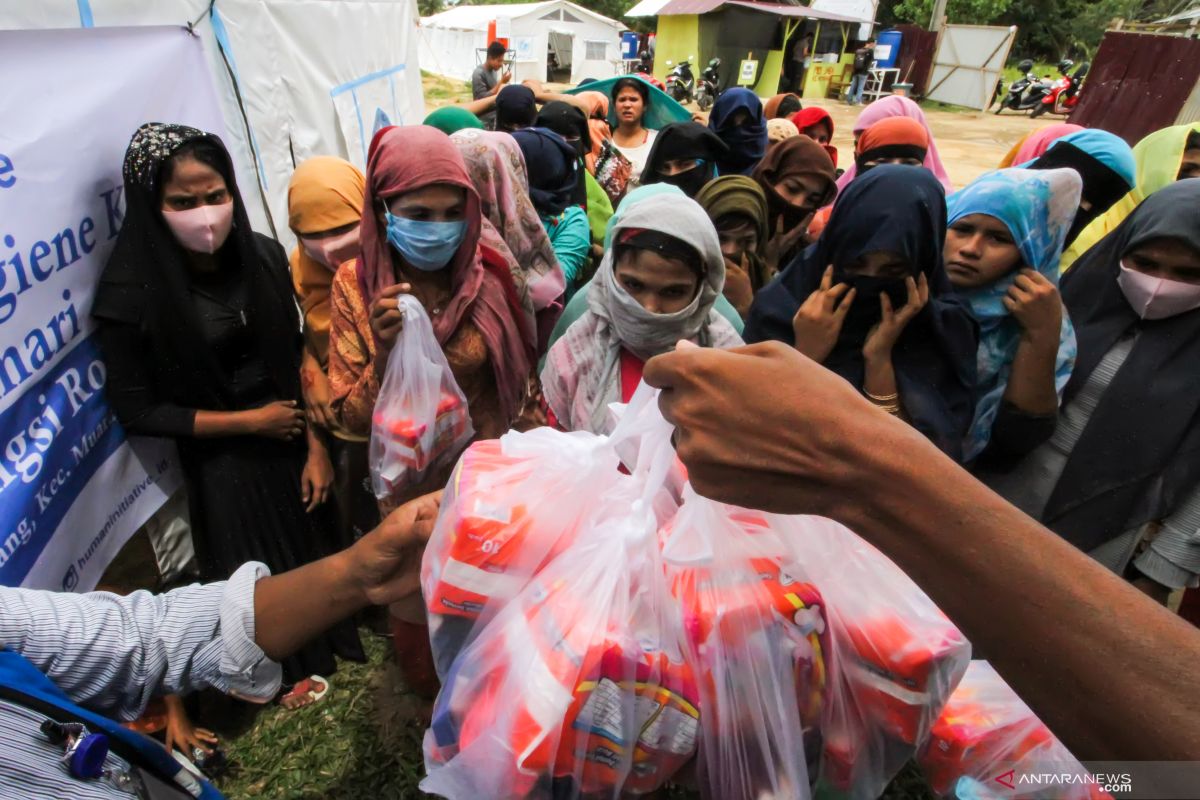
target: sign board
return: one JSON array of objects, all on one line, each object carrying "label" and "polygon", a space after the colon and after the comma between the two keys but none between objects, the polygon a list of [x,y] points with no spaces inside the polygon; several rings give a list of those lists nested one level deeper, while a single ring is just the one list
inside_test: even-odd
[{"label": "sign board", "polygon": [[755,84],[758,68],[758,60],[742,60],[740,66],[738,84],[742,86],[750,86]]}]

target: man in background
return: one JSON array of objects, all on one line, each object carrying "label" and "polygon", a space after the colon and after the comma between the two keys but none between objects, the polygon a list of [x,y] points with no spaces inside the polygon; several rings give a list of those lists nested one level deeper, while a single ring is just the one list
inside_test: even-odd
[{"label": "man in background", "polygon": [[855,56],[852,68],[852,78],[849,91],[848,102],[852,105],[861,105],[863,93],[869,73],[875,62],[874,53],[875,39],[869,38],[862,47],[855,51]]},{"label": "man in background", "polygon": [[[487,56],[484,62],[474,70],[471,80],[473,99],[478,100],[495,95],[511,78],[511,70],[501,72],[504,65],[504,59],[507,52],[505,45],[498,41],[494,41],[487,47]],[[485,114],[481,114],[480,118],[489,129],[495,129],[495,114],[493,110]]]}]

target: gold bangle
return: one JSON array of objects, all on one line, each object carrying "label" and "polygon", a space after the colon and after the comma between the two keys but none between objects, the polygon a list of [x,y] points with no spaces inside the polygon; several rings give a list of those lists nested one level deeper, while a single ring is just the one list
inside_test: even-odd
[{"label": "gold bangle", "polygon": [[875,395],[864,389],[863,393],[868,399],[877,404],[886,404],[895,403],[899,398],[899,393],[894,393],[889,395],[881,396]]}]

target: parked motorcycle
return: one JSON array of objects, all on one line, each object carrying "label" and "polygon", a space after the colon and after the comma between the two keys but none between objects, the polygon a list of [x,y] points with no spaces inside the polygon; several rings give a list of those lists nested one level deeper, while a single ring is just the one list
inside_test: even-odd
[{"label": "parked motorcycle", "polygon": [[1008,88],[1008,93],[1002,97],[1000,105],[994,113],[998,115],[1005,110],[1024,111],[1036,108],[1039,103],[1049,94],[1053,86],[1051,81],[1039,79],[1033,72],[1033,60],[1025,59],[1016,66],[1023,76],[1012,83]]},{"label": "parked motorcycle", "polygon": [[719,70],[721,63],[720,58],[712,58],[702,74],[696,90],[696,101],[701,111],[706,112],[713,104],[719,92],[720,80]]},{"label": "parked motorcycle", "polygon": [[1073,74],[1067,74],[1074,64],[1069,60],[1064,60],[1058,65],[1063,77],[1055,83],[1051,90],[1031,112],[1031,118],[1036,118],[1047,112],[1066,116],[1078,104],[1081,90],[1082,84],[1090,68],[1090,62],[1083,62]]},{"label": "parked motorcycle", "polygon": [[685,60],[674,66],[668,75],[665,84],[667,93],[679,103],[684,104],[692,101],[695,88],[695,80],[691,67],[690,61]]}]

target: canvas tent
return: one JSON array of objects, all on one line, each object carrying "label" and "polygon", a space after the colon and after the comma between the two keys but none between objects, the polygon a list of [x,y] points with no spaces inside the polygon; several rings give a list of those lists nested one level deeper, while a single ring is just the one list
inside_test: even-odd
[{"label": "canvas tent", "polygon": [[547,81],[550,52],[561,69],[555,78],[575,84],[586,78],[602,79],[621,73],[620,35],[625,26],[565,0],[550,0],[546,2],[508,5],[462,5],[421,20],[418,33],[420,60],[424,69],[453,79],[468,80],[476,66],[482,62],[491,30],[496,38],[508,39],[516,83],[528,79]]},{"label": "canvas tent", "polygon": [[231,151],[253,226],[291,247],[287,216],[287,186],[296,163],[315,155],[338,155],[365,167],[366,150],[376,123],[412,124],[424,118],[424,105],[414,43],[416,12],[414,0],[177,0],[42,0],[0,4],[0,30],[117,26],[190,25],[202,41],[225,121],[225,131],[218,131]]}]

